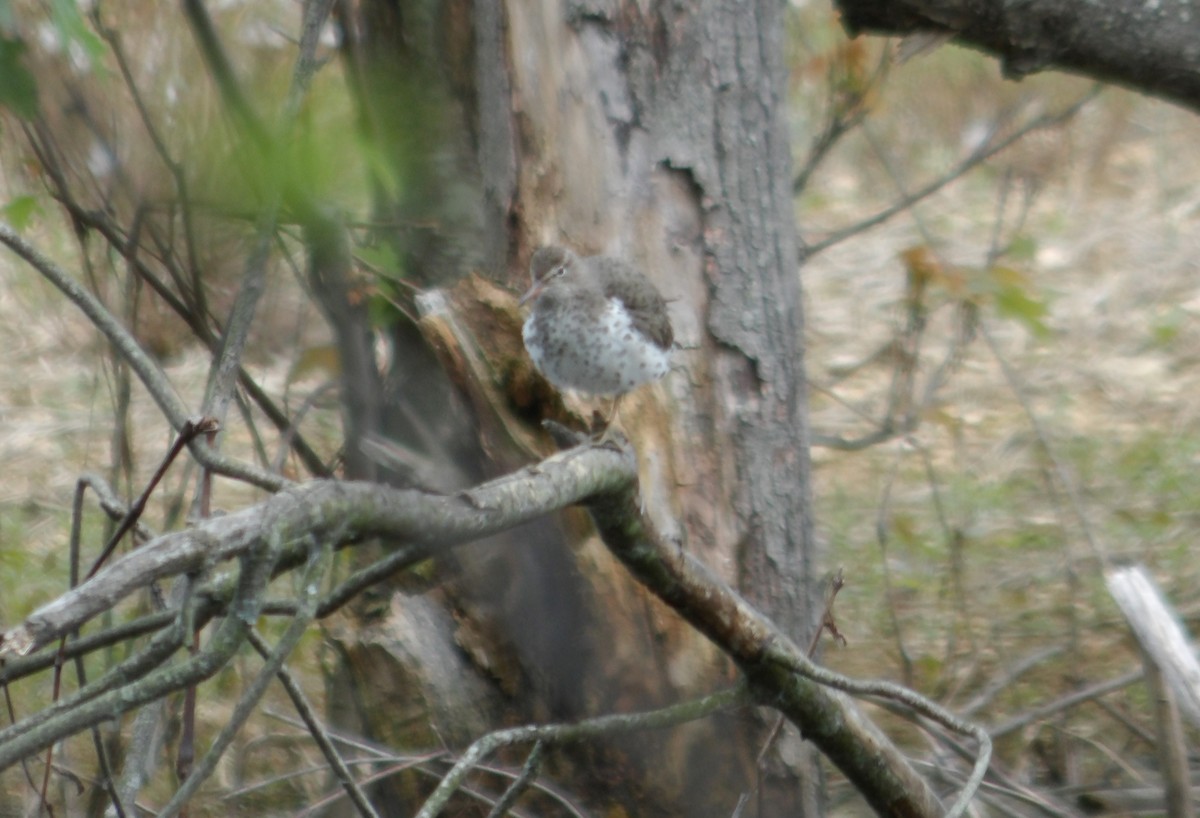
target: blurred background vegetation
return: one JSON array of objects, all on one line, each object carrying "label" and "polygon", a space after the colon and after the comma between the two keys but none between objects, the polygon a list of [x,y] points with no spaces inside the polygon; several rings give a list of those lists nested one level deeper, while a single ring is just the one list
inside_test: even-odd
[{"label": "blurred background vegetation", "polygon": [[[1039,129],[883,223],[821,248],[803,266],[818,519],[828,567],[846,570],[835,616],[848,644],[826,648],[825,662],[857,676],[895,678],[990,726],[1140,665],[1137,649],[1104,586],[1097,554],[1146,563],[1176,607],[1195,615],[1200,384],[1197,375],[1200,244],[1199,128],[1192,114],[1109,87],[1069,117]],[[194,197],[207,294],[217,303],[230,299],[251,241],[266,169],[240,150],[174,3],[103,3],[95,17],[66,0],[2,6],[0,30],[44,15],[25,54],[8,35],[0,60],[6,93],[0,162],[4,217],[116,304],[192,406],[199,404],[211,356],[171,314],[120,272],[126,261],[83,242],[52,197],[21,117],[32,89],[62,152],[58,161],[94,206],[127,212],[159,189],[165,214],[172,179],[123,84],[128,70]],[[803,167],[834,113],[852,120],[796,194],[797,224],[810,247],[946,174],[987,140],[1067,108],[1092,93],[1091,82],[1053,73],[1007,83],[987,56],[948,45],[896,64],[891,41],[845,39],[828,4],[812,2],[790,8],[790,99],[797,169]],[[12,623],[63,589],[71,492],[80,473],[95,469],[132,494],[143,483],[172,437],[162,417],[78,312],[28,268],[6,255],[0,297],[0,457],[0,622]],[[245,362],[272,395],[292,408],[312,399],[304,431],[332,457],[341,434],[334,397],[320,392],[331,377],[328,333],[304,290],[299,243],[285,239]],[[1007,734],[997,749],[1008,766],[1041,783],[1122,779],[1129,759],[1151,754],[1147,695],[1135,685]],[[343,68],[333,61],[323,68],[297,116],[293,152],[281,158],[320,200],[335,202],[365,226],[369,219],[371,149],[356,143]],[[215,17],[254,99],[285,100],[297,8],[287,3],[229,3]],[[399,275],[387,251],[363,245],[359,259],[376,277],[365,290],[383,322]],[[219,783],[229,792],[272,771],[273,755],[244,752],[265,739],[250,734]],[[155,529],[179,524],[188,473],[177,468],[148,512]],[[227,447],[252,446],[256,437],[245,418],[230,417]],[[904,427],[854,451],[846,443],[877,432],[888,413]],[[254,494],[224,483],[216,505],[233,509]],[[45,694],[19,686],[16,707],[28,713]],[[314,646],[307,671],[318,701],[321,650]],[[207,718],[220,722],[220,696],[211,696]],[[238,685],[234,670],[209,684]]]},{"label": "blurred background vegetation", "polygon": [[[826,651],[827,663],[857,675],[897,678],[990,726],[1137,667],[1140,659],[1127,627],[1105,589],[1098,555],[1149,566],[1169,599],[1190,618],[1196,611],[1197,400],[1198,212],[1195,116],[1119,88],[1107,88],[1071,119],[1033,132],[907,212],[817,254],[804,268],[812,424],[816,435],[855,440],[877,429],[905,376],[915,379],[919,425],[910,433],[852,453],[820,444],[814,450],[818,520],[832,565],[845,566],[848,585],[838,598],[838,620],[849,646]],[[1053,73],[1008,83],[990,58],[951,45],[891,68],[870,93],[862,127],[848,133],[797,199],[798,224],[809,242],[881,210],[955,166],[988,136],[1066,107],[1089,93],[1090,81]],[[1136,685],[1003,736],[997,754],[1007,766],[1042,784],[1125,779],[1127,760],[1152,755],[1153,733],[1144,688]],[[825,9],[808,7],[796,14],[794,114],[799,164],[825,109],[829,60],[859,61],[858,77],[877,70],[886,42],[844,42]],[[978,309],[978,328],[963,342],[963,299]],[[922,391],[947,360],[953,360],[943,386],[931,397]]]}]

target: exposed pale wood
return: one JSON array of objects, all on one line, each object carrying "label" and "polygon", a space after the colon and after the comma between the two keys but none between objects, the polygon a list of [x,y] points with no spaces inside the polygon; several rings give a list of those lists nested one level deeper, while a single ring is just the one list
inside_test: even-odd
[{"label": "exposed pale wood", "polygon": [[[696,4],[477,0],[439,4],[436,15],[414,5],[393,47],[439,65],[429,79],[475,77],[475,85],[450,83],[457,107],[440,112],[473,141],[476,179],[446,178],[444,190],[484,191],[483,233],[443,218],[440,189],[422,222],[436,222],[441,245],[462,244],[461,253],[442,247],[413,263],[421,273],[448,258],[466,259],[457,272],[493,277],[518,294],[528,286],[528,257],[539,244],[561,243],[584,255],[602,253],[627,259],[648,275],[667,299],[679,347],[667,378],[625,398],[621,424],[637,447],[642,498],[657,527],[745,593],[793,637],[807,644],[820,602],[805,593],[817,574],[812,522],[802,344],[803,329],[784,93],[784,7],[774,0],[709,0]],[[619,705],[651,708],[704,692],[735,673],[722,654],[632,581],[577,515],[528,533],[536,548],[475,551],[446,568],[453,581],[442,586],[471,634],[493,644],[478,654],[481,664],[524,667],[530,711],[583,716]],[[402,411],[423,419],[431,435],[474,445],[502,470],[527,457],[528,433],[514,432],[513,418],[535,429],[538,415],[585,423],[596,405],[548,392],[519,347],[513,352],[514,304],[466,302],[483,287],[451,284],[452,315],[427,319],[421,330],[476,416],[450,430],[455,413],[421,391]],[[759,730],[738,724],[739,736],[718,742],[705,727],[623,748],[622,768],[646,771],[639,784],[681,815],[710,810],[718,792],[731,803],[752,785]],[[776,754],[781,809],[817,810],[814,767],[801,787]],[[386,47],[389,3],[368,3],[380,20],[370,52]],[[473,15],[474,47],[440,35],[461,29],[462,14]],[[786,755],[811,759],[811,747],[793,737]],[[416,435],[403,444],[423,454],[437,449]],[[403,362],[405,384],[418,379],[417,367]],[[373,110],[369,116],[386,124],[394,112]],[[439,160],[438,167],[461,171],[468,165]],[[383,83],[377,105],[395,99]]]}]

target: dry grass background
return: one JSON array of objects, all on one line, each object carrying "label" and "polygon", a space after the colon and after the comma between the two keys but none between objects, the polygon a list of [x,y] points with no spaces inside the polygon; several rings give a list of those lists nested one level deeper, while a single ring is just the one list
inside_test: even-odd
[{"label": "dry grass background", "polygon": [[[1200,126],[1191,114],[1111,89],[1067,125],[1004,154],[914,208],[908,213],[820,253],[803,268],[813,429],[851,437],[868,431],[885,403],[890,363],[869,364],[843,380],[835,374],[870,357],[897,335],[905,320],[903,249],[927,242],[945,264],[980,267],[992,241],[1001,186],[1008,170],[1037,184],[1017,260],[1030,293],[1048,306],[1044,338],[985,304],[980,317],[1024,385],[1019,397],[982,339],[976,339],[914,434],[858,453],[815,450],[818,527],[829,567],[844,566],[848,585],[837,600],[838,621],[850,644],[825,652],[830,664],[861,675],[902,679],[954,706],[965,701],[1013,663],[1051,645],[1065,650],[1008,686],[980,718],[994,722],[1076,686],[1122,673],[1138,662],[1116,609],[1105,594],[1098,564],[1021,401],[1032,409],[1054,454],[1080,493],[1086,525],[1110,554],[1146,562],[1177,606],[1194,609],[1198,434],[1200,268]],[[0,619],[9,623],[62,588],[71,491],[81,471],[109,469],[114,384],[102,345],[78,311],[7,255],[0,258],[0,368],[0,454],[6,469],[0,492]],[[911,189],[938,174],[968,151],[981,126],[1006,109],[1053,109],[1087,90],[1084,81],[1049,75],[1018,84],[1002,82],[992,61],[951,47],[894,68],[866,123],[888,161],[858,132],[843,140],[799,199],[798,224],[809,240],[876,211],[898,196],[887,166]],[[311,310],[295,295],[270,301],[250,367],[279,396],[300,351],[322,340]],[[836,37],[826,12],[797,46],[796,141],[801,155],[821,114],[822,80],[803,66],[831,50]],[[133,410],[139,475],[147,475],[171,437],[149,398],[135,384]],[[948,293],[935,289],[918,379],[921,383],[952,338],[953,310]],[[1053,724],[1053,742],[1128,744],[1103,717],[1090,712]],[[199,405],[208,356],[185,344],[164,365],[189,405]],[[46,216],[36,239],[68,269],[76,267],[77,250]],[[1032,764],[1027,750],[1041,726],[1000,750],[1011,765]],[[230,450],[247,444],[237,417],[231,419]],[[250,498],[236,491],[217,498],[232,508]],[[1133,708],[1145,703],[1133,689],[1120,702]]]},{"label": "dry grass background", "polygon": [[[48,284],[10,257],[0,258],[0,343],[4,350],[0,383],[0,455],[6,467],[0,490],[0,626],[9,626],[66,589],[71,505],[76,481],[83,472],[94,472],[111,480],[125,500],[141,491],[174,437],[150,396],[135,383],[127,416],[134,469],[112,481],[113,441],[117,384],[105,344],[79,311]],[[223,759],[197,814],[267,814],[314,802],[326,792],[322,775],[287,777],[273,786],[227,802],[217,799],[253,782],[276,778],[282,770],[320,768],[320,759],[303,729],[268,716],[277,713],[294,720],[294,709],[278,686],[272,686],[260,705],[260,716]],[[294,408],[330,375],[319,370],[297,380],[291,374],[300,353],[328,340],[323,323],[286,273],[271,281],[273,296],[263,303],[245,366],[278,402]],[[204,735],[212,735],[227,719],[242,690],[260,669],[260,661],[245,653],[198,689]],[[159,362],[187,406],[200,407],[210,363],[208,352],[186,342]],[[177,499],[187,508],[195,489],[196,473],[184,456],[173,466],[147,508],[145,520],[159,532]],[[304,639],[292,668],[318,710],[324,711],[320,634],[315,630]],[[335,451],[338,412],[327,400],[309,413],[302,429],[328,457]],[[22,815],[37,806],[32,792],[18,772],[10,769],[1,780],[0,815]],[[26,715],[50,703],[49,679],[41,675],[9,687],[17,715]],[[265,497],[262,493],[229,480],[214,480],[214,510],[235,510]],[[52,227],[32,239],[67,270],[78,270],[78,247]],[[69,815],[83,814],[91,789],[77,792],[67,777],[55,776],[50,799]],[[251,457],[251,433],[241,414],[234,410],[226,420],[225,450],[239,457]],[[103,520],[90,497],[85,505],[84,566],[95,556],[96,544],[104,541]],[[76,737],[59,757],[70,765],[90,757],[87,737]],[[160,775],[150,799],[163,804],[173,791],[171,775]],[[91,677],[120,656],[118,651],[89,659]],[[261,622],[264,635],[273,640],[286,623],[276,619]],[[258,419],[271,456],[279,435]],[[147,603],[141,598],[122,604],[121,616]],[[64,690],[74,689],[74,673],[67,672]]]},{"label": "dry grass background", "polygon": [[[907,319],[904,249],[926,245],[943,264],[982,270],[991,247],[1004,181],[1032,181],[1037,187],[1011,265],[1024,274],[1028,292],[1047,306],[1044,337],[985,303],[980,319],[1020,384],[1014,388],[982,337],[974,340],[914,434],[856,453],[817,448],[814,452],[818,523],[828,566],[845,568],[847,584],[837,600],[838,623],[850,644],[826,649],[826,662],[856,674],[905,680],[955,709],[1039,650],[1062,648],[1004,687],[976,717],[991,725],[1070,691],[1137,668],[1141,659],[1107,593],[1092,541],[1111,559],[1145,562],[1177,608],[1195,610],[1200,386],[1200,230],[1200,159],[1195,151],[1200,125],[1190,113],[1110,88],[1070,123],[1006,153],[886,224],[824,251],[803,268],[813,426],[815,433],[855,438],[871,430],[883,411],[894,364],[890,358],[842,375],[899,336]],[[1018,84],[1002,82],[994,62],[952,47],[894,69],[866,125],[875,138],[847,137],[801,199],[798,224],[810,239],[874,213],[898,197],[893,174],[914,190],[967,153],[984,124],[1015,108],[1053,110],[1089,89],[1083,80],[1051,75]],[[1150,756],[1152,748],[1093,705],[1011,735],[999,748],[999,758],[1031,780],[1120,778],[1118,758]],[[930,317],[917,377],[919,391],[952,342],[956,316],[949,293],[930,289]],[[1107,697],[1153,732],[1141,686]],[[1007,200],[1006,238],[1021,196],[1015,188]],[[1061,477],[1080,498],[1077,514]]]}]

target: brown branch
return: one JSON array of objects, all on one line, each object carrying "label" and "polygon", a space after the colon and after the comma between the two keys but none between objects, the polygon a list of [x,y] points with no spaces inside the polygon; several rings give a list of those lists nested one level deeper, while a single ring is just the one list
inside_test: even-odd
[{"label": "brown branch", "polygon": [[442,780],[423,805],[415,818],[437,818],[452,795],[460,788],[466,775],[488,755],[503,747],[515,744],[576,742],[621,732],[661,729],[701,719],[722,711],[750,704],[751,700],[743,686],[739,685],[701,698],[642,713],[606,715],[571,724],[532,725],[495,731],[473,742]]},{"label": "brown branch", "polygon": [[[299,683],[287,667],[283,666],[279,670],[277,676],[309,733],[317,744],[332,771],[359,814],[371,818],[377,818],[378,814],[355,779],[345,760],[334,745],[333,739],[320,720]],[[247,635],[254,650],[264,659],[269,659],[270,647],[253,628]]]},{"label": "brown branch", "polygon": [[[437,549],[484,537],[573,503],[588,501],[604,539],[635,576],[729,654],[745,672],[759,700],[783,713],[850,778],[880,813],[928,816],[943,814],[936,797],[889,740],[846,698],[829,687],[861,695],[888,696],[947,727],[980,740],[975,772],[951,814],[959,815],[990,757],[987,736],[908,690],[884,682],[857,682],[812,665],[801,650],[762,615],[690,557],[657,536],[641,516],[636,491],[636,462],[629,447],[584,446],[560,453],[539,464],[454,496],[359,483],[315,482],[285,490],[261,505],[199,523],[193,530],[160,536],[108,565],[88,581],[45,606],[0,637],[0,655],[26,653],[108,609],[132,591],[164,576],[196,573],[236,556],[242,566],[224,618],[205,650],[176,664],[162,664],[184,643],[211,597],[192,594],[176,624],[154,636],[150,646],[86,689],[0,732],[0,769],[76,731],[198,681],[219,670],[246,637],[246,625],[263,611],[261,592],[267,577],[284,563],[302,561],[315,542],[336,546],[379,536],[401,541],[409,565]],[[322,606],[314,596],[299,609],[303,619],[319,614]]]},{"label": "brown branch", "polygon": [[[189,530],[163,535],[110,563],[90,580],[38,609],[19,625],[0,634],[0,655],[25,655],[114,606],[129,593],[162,578],[195,572],[236,557],[241,559],[261,546],[264,536],[264,515],[269,510],[276,521],[313,520],[313,537],[336,535],[339,545],[377,536],[414,543],[413,560],[437,547],[453,545],[495,533],[600,493],[630,485],[637,477],[632,451],[583,446],[458,495],[440,495],[414,490],[398,490],[375,484],[316,481],[284,491],[262,504],[208,520]],[[296,559],[295,549],[285,549],[280,560]]]},{"label": "brown branch", "polygon": [[894,696],[955,730],[966,731],[980,742],[980,753],[971,782],[949,814],[962,814],[990,759],[990,742],[982,730],[963,723],[931,703],[895,684],[855,682],[812,665],[799,646],[694,558],[664,540],[640,511],[638,500],[632,491],[602,496],[589,507],[603,540],[634,576],[730,656],[746,674],[763,705],[777,708],[844,773],[880,815],[939,816],[946,814],[934,793],[898,750],[847,698],[829,690],[829,685],[853,692]]},{"label": "brown branch", "polygon": [[838,0],[841,23],[853,37],[861,32],[892,35],[931,32],[953,35],[960,44],[979,48],[1000,58],[1005,75],[1015,78],[1046,69],[1060,69],[1133,88],[1200,111],[1200,53],[1194,46],[1200,39],[1200,20],[1189,5],[1150,5],[1114,0],[1029,0],[1016,4],[984,0]]}]

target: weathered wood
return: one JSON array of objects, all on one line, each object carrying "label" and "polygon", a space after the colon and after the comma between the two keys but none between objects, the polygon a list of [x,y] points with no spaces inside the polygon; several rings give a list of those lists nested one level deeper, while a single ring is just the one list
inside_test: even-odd
[{"label": "weathered wood", "polygon": [[[484,191],[484,236],[433,215],[448,241],[466,241],[479,270],[519,292],[528,285],[528,256],[541,243],[563,243],[582,255],[601,253],[625,258],[647,273],[667,299],[679,346],[672,373],[622,402],[622,423],[639,453],[642,497],[657,526],[746,594],[792,637],[807,644],[818,602],[805,593],[815,579],[802,342],[803,329],[784,93],[784,7],[775,0],[629,3],[592,0],[566,3],[519,0],[432,4],[414,1],[403,6],[406,38],[396,44],[448,64],[428,77],[448,76],[460,111],[442,111],[473,141],[477,176],[462,189]],[[720,653],[632,581],[576,515],[559,527],[545,526],[531,536],[539,548],[491,550],[456,562],[444,588],[474,635],[485,634],[495,647],[482,659],[525,667],[530,711],[577,717],[617,706],[655,707],[708,690],[734,671]],[[437,332],[440,361],[476,411],[476,429],[462,433],[505,468],[525,436],[511,433],[513,407],[529,426],[541,415],[584,423],[594,406],[539,390],[522,351],[511,352],[514,307],[493,303],[455,306],[456,333]],[[708,810],[754,787],[761,730],[741,727],[737,739],[717,743],[703,730],[623,748],[622,770],[645,770],[641,786],[677,814]],[[817,813],[815,774],[799,789],[788,769],[781,789]],[[481,372],[509,386],[508,405],[495,402],[495,388],[475,384]],[[473,45],[458,37],[464,12],[473,15]],[[788,754],[809,752],[793,731]],[[406,411],[437,412],[436,404],[418,402]],[[462,282],[454,298],[483,288]],[[436,434],[446,433],[440,417],[431,417]]]}]

